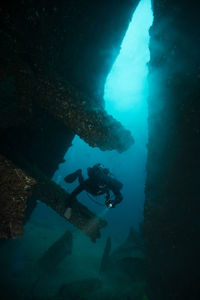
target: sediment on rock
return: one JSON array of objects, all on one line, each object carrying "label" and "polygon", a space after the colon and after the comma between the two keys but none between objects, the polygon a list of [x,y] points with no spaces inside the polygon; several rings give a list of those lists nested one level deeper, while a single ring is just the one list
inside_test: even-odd
[{"label": "sediment on rock", "polygon": [[88,144],[93,147],[98,147],[102,150],[113,150],[115,149],[120,152],[127,150],[134,142],[130,132],[123,127],[122,124],[106,113],[106,111],[101,107],[97,107],[93,108],[92,105],[93,101],[84,95],[72,89],[60,80],[51,80],[44,75],[38,77],[38,82],[36,90],[36,98],[39,105],[45,109],[55,117],[68,126],[71,130],[82,138]]},{"label": "sediment on rock", "polygon": [[57,79],[55,75],[50,77],[41,72],[33,73],[30,67],[22,61],[18,60],[13,63],[13,69],[11,64],[9,61],[9,66],[3,68],[3,72],[7,75],[5,80],[1,84],[12,84],[12,88],[18,97],[18,102],[14,101],[6,111],[4,103],[1,104],[5,111],[5,116],[0,127],[8,127],[19,123],[23,123],[28,117],[32,113],[33,105],[38,105],[47,111],[62,123],[72,130],[75,134],[79,135],[82,139],[92,147],[98,147],[102,150],[115,150],[122,152],[128,149],[134,142],[133,138],[129,130],[125,129],[122,124],[106,113],[106,111],[100,106],[93,107],[94,100],[77,91],[68,83]]},{"label": "sediment on rock", "polygon": [[0,155],[0,189],[1,193],[0,198],[0,238],[15,238],[23,235],[22,223],[26,206],[26,202],[31,190],[32,186],[36,184],[36,181],[19,168],[18,168],[11,162],[7,160],[7,159]]}]

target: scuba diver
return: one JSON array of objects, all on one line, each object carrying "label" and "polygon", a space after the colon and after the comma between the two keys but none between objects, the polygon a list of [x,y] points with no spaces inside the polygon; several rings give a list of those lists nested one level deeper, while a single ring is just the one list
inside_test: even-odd
[{"label": "scuba diver", "polygon": [[[105,195],[106,200],[105,201],[105,205],[110,208],[113,208],[122,201],[123,197],[120,191],[124,185],[114,178],[108,169],[103,167],[99,162],[91,168],[87,168],[88,178],[84,180],[81,169],[80,169],[73,173],[68,175],[64,178],[65,182],[70,183],[74,182],[78,178],[79,182],[79,186],[71,193],[67,208],[64,215],[67,219],[70,219],[72,210],[73,202],[76,196],[84,190],[94,196]],[[114,199],[111,199],[110,191],[114,194]]]}]

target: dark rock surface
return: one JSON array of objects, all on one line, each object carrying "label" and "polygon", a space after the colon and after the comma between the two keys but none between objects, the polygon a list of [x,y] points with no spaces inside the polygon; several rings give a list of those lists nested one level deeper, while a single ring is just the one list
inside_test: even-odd
[{"label": "dark rock surface", "polygon": [[0,154],[0,238],[15,238],[23,235],[22,223],[26,206],[27,199],[31,192],[32,186],[36,184],[36,181],[14,165]]},{"label": "dark rock surface", "polygon": [[[64,217],[64,213],[68,204],[69,194],[62,188],[46,176],[35,166],[31,164],[25,159],[19,155],[15,158],[15,162],[19,165],[30,175],[37,180],[37,184],[33,187],[31,195],[28,200],[33,205],[35,200],[39,199],[43,202],[49,206],[55,211],[62,217]],[[94,243],[101,235],[100,230],[107,225],[106,221],[98,217],[84,205],[77,201],[75,201],[73,206],[71,219],[68,221],[88,235]]]},{"label": "dark rock surface", "polygon": [[6,129],[0,129],[1,147],[1,153],[3,154],[12,160],[15,161],[19,155],[26,158],[30,164],[36,165],[46,176],[52,177],[59,164],[62,162],[66,151],[71,145],[74,135],[71,131],[64,126],[58,121],[43,110],[35,107],[33,115],[29,118],[29,122],[22,126],[10,127]]},{"label": "dark rock surface", "polygon": [[[120,45],[129,22],[138,1],[103,1],[99,2],[78,0],[79,1],[51,1],[44,0],[12,1],[8,0],[0,3],[0,95],[0,133],[1,153],[14,162],[19,162],[22,158],[31,166],[46,176],[51,177],[71,144],[75,132],[93,146],[98,146],[103,149],[116,149],[120,151],[126,150],[133,141],[128,131],[124,130],[120,124],[104,112],[102,99],[104,83],[110,69],[120,49]],[[78,207],[75,215],[79,215],[77,223],[80,224],[82,211]],[[35,205],[33,197],[28,212],[29,216]],[[73,117],[66,120],[68,110]],[[95,123],[96,118],[100,121]],[[28,168],[29,173],[33,172]],[[63,97],[67,98],[63,102]],[[61,83],[65,82],[64,87]],[[125,140],[129,141],[126,145]]]},{"label": "dark rock surface", "polygon": [[1,53],[6,56],[10,52],[21,56],[32,66],[33,70],[37,70],[42,64],[46,71],[56,72],[74,85],[79,90],[81,90],[90,96],[102,97],[105,80],[114,61],[120,49],[120,45],[138,1],[139,0],[129,0],[125,1],[117,0],[104,1],[80,0],[59,1],[47,0],[26,1],[20,0],[8,1],[1,3],[0,17],[1,23]]},{"label": "dark rock surface", "polygon": [[200,74],[200,45],[199,40],[200,32],[199,11],[200,7],[197,1],[174,1],[168,0],[164,1],[156,0],[154,4],[154,22],[151,32],[150,49],[151,53],[150,72],[150,97],[148,102],[149,108],[149,134],[145,212],[144,210],[145,232],[149,273],[148,278],[149,298],[153,300],[161,299],[168,300],[199,299],[200,244],[199,240],[200,228],[199,218],[200,206],[199,172],[200,168]]}]

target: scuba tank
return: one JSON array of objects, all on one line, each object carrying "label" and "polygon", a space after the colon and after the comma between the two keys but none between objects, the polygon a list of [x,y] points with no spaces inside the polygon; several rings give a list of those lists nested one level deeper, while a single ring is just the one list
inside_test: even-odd
[{"label": "scuba tank", "polygon": [[103,165],[99,164],[97,164],[92,167],[87,169],[88,173],[88,176],[92,179],[96,181],[98,181],[107,185],[107,187],[113,190],[117,191],[122,189],[123,185],[122,183],[115,178],[109,170],[108,168],[103,167]]}]

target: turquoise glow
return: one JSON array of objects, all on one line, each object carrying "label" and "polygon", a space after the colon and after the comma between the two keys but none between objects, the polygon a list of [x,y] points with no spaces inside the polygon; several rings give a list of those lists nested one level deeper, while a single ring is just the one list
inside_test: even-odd
[{"label": "turquoise glow", "polygon": [[151,5],[151,0],[141,0],[133,16],[126,34],[123,40],[120,53],[112,68],[112,69],[107,79],[105,87],[106,110],[111,113],[113,109],[118,110],[128,110],[134,107],[134,104],[142,100],[146,93],[146,79],[148,72],[147,63],[150,58],[148,43],[149,45],[149,29],[153,21],[153,15]]}]

